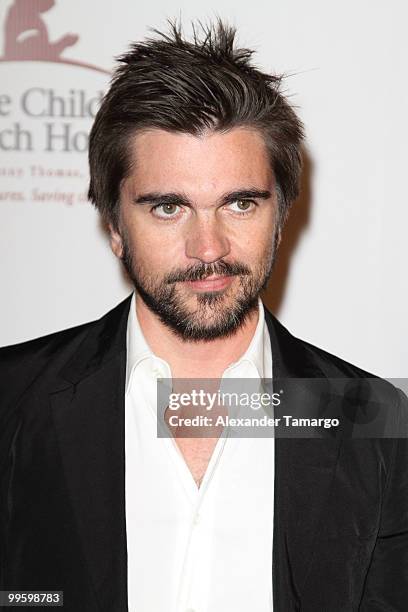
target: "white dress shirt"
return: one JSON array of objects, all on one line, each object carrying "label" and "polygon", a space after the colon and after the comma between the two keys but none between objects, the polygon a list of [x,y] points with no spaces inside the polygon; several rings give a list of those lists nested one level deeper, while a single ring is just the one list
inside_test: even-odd
[{"label": "white dress shirt", "polygon": [[[127,331],[127,362],[125,408],[126,490],[126,521],[128,564],[128,598],[129,612],[253,612],[271,612],[273,608],[272,597],[272,552],[274,485],[274,438],[246,438],[221,436],[218,440],[199,488],[172,437],[157,437],[156,388],[158,378],[172,378],[168,363],[154,355],[147,344],[137,319],[134,294],[131,302]],[[223,378],[272,378],[272,358],[269,334],[264,318],[263,304],[259,299],[259,319],[254,335],[245,354],[223,372]]]}]

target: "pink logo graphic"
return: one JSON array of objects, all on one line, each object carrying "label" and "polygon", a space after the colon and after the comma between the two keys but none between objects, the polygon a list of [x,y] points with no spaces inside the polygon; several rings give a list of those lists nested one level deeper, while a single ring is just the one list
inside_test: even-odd
[{"label": "pink logo graphic", "polygon": [[75,34],[67,34],[51,43],[46,25],[41,15],[51,9],[55,4],[54,0],[15,0],[9,9],[5,21],[5,39],[4,54],[0,61],[42,61],[63,63],[90,69],[109,74],[107,70],[85,63],[67,59],[61,56],[64,51],[78,42],[79,36]]}]

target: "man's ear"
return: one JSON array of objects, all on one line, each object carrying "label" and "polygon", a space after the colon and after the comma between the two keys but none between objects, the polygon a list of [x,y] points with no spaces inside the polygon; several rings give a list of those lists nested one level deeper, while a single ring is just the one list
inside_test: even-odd
[{"label": "man's ear", "polygon": [[113,252],[120,260],[123,255],[123,244],[122,239],[120,235],[117,230],[113,227],[112,223],[108,223],[110,245]]}]

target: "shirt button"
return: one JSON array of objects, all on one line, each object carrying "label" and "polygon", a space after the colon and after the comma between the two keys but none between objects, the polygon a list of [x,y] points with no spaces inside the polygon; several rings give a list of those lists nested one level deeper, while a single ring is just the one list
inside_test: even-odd
[{"label": "shirt button", "polygon": [[[196,526],[199,524],[200,520],[200,515],[198,514],[197,513],[194,517],[193,521],[193,525]],[[195,611],[191,609],[191,612],[195,612]],[[189,612],[190,612],[190,610],[186,611]]]}]

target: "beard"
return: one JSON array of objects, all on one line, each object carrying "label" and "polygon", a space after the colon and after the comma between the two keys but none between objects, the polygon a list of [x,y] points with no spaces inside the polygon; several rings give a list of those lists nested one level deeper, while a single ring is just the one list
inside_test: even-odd
[{"label": "beard", "polygon": [[[164,325],[184,341],[207,341],[230,336],[243,326],[250,314],[257,309],[260,292],[265,289],[273,267],[277,248],[277,232],[275,232],[272,243],[259,264],[252,270],[245,264],[241,262],[228,263],[222,260],[211,263],[200,262],[183,269],[176,269],[160,277],[150,274],[133,258],[129,242],[124,233],[122,237],[123,249],[122,262],[137,292],[145,304],[160,320]],[[188,305],[192,296],[185,293],[177,284],[190,281],[203,280],[212,275],[225,276],[233,276],[237,278],[238,284],[234,282],[224,291],[198,292],[194,295],[195,306]]]}]

